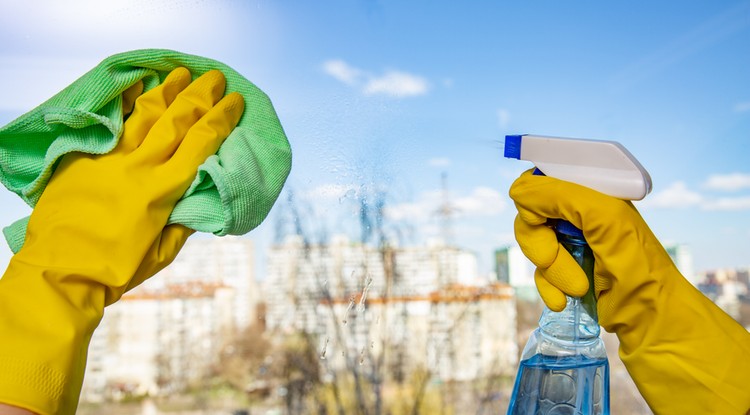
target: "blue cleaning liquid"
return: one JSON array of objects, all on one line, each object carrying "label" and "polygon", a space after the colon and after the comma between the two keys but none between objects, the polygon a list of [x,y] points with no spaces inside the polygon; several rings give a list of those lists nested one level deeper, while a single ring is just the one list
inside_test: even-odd
[{"label": "blue cleaning liquid", "polygon": [[548,356],[537,354],[528,359],[521,361],[507,415],[609,415],[609,368],[607,359],[586,357],[581,355],[561,357]]}]

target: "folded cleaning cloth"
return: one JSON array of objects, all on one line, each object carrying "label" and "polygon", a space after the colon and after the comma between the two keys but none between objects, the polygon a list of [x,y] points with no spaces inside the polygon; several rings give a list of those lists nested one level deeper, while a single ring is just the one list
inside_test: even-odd
[{"label": "folded cleaning cloth", "polygon": [[[238,92],[244,96],[245,110],[240,122],[222,145],[218,152],[201,165],[194,181],[175,207],[169,219],[169,224],[178,223],[201,232],[210,232],[220,236],[229,234],[240,235],[248,232],[260,224],[267,215],[278,196],[291,168],[291,151],[288,141],[268,96],[257,87],[228,66],[210,59],[169,50],[145,49],[110,56],[58,94],[0,129],[0,181],[33,208],[44,190],[59,159],[66,153],[78,151],[94,154],[105,154],[114,148],[123,130],[122,93],[139,80],[143,81],[145,91],[158,85],[170,71],[180,66],[188,68],[195,78],[212,69],[218,69],[226,76],[226,92]],[[14,254],[23,246],[28,216],[2,229],[7,241]]]}]

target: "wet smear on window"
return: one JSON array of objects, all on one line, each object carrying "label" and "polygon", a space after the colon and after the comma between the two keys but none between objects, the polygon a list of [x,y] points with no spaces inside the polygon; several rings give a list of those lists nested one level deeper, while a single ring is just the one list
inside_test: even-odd
[{"label": "wet smear on window", "polygon": [[325,342],[323,346],[320,354],[320,358],[321,360],[325,360],[326,358],[328,345],[330,340],[330,337],[327,336],[325,339]]},{"label": "wet smear on window", "polygon": [[354,306],[356,301],[356,297],[357,296],[353,295],[349,298],[349,303],[345,312],[344,315],[342,322],[345,325],[347,325],[350,312]]},{"label": "wet smear on window", "polygon": [[359,303],[357,307],[357,311],[360,313],[364,313],[366,305],[366,301],[369,290],[372,285],[373,281],[373,279],[367,276],[365,285],[363,289],[361,297]]}]

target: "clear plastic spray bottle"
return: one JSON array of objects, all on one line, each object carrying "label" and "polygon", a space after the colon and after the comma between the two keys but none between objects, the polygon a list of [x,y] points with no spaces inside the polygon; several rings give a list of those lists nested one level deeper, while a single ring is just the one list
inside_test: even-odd
[{"label": "clear plastic spray bottle", "polygon": [[557,313],[545,308],[539,321],[539,326],[532,334],[523,351],[510,405],[507,415],[609,415],[609,367],[605,348],[599,333],[593,289],[593,255],[580,230],[565,221],[558,221],[555,225],[558,240],[582,267],[589,279],[590,290],[583,298],[568,297],[566,308],[561,312]]},{"label": "clear plastic spray bottle", "polygon": [[[594,290],[594,256],[581,231],[565,220],[552,220],[547,224],[554,227],[559,242],[581,266],[589,280],[589,292],[582,298],[568,297],[565,309],[558,313],[545,308],[539,321],[539,327],[533,332],[522,353],[520,364],[507,414],[512,415],[609,415],[609,365],[597,318]],[[505,157],[533,161],[537,168],[536,174],[542,174],[577,183],[616,197],[639,201],[651,191],[651,179],[647,172],[627,150],[617,142],[522,135],[506,136]]]}]

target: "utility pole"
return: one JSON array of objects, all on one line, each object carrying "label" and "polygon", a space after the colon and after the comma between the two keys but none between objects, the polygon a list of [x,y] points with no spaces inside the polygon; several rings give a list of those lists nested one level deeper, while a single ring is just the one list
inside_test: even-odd
[{"label": "utility pole", "polygon": [[454,244],[453,225],[453,220],[454,214],[458,212],[458,209],[453,205],[447,183],[447,173],[443,172],[441,175],[441,203],[436,212],[440,223],[441,237],[446,246],[451,246]]}]

